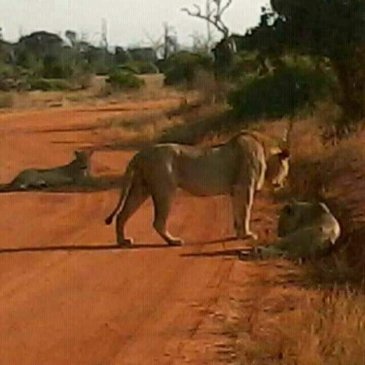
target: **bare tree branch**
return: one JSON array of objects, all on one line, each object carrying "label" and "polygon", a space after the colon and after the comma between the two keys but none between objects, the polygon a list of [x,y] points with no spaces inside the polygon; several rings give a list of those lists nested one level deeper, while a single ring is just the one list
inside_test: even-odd
[{"label": "bare tree branch", "polygon": [[163,44],[163,36],[161,36],[157,39],[154,39],[147,31],[143,29],[143,32],[145,36],[148,40],[153,48],[158,48],[162,46]]},{"label": "bare tree branch", "polygon": [[196,8],[197,13],[201,14],[201,8],[196,4],[192,5]]},{"label": "bare tree branch", "polygon": [[226,4],[225,4],[222,8],[220,12],[222,16],[223,14],[231,5],[233,1],[234,0],[228,0]]},{"label": "bare tree branch", "polygon": [[199,18],[204,20],[215,26],[215,28],[223,34],[224,38],[227,38],[229,35],[229,29],[224,23],[222,19],[223,13],[229,8],[233,1],[234,0],[226,0],[226,3],[222,6],[224,0],[210,0],[212,4],[216,7],[206,14],[203,14],[200,6],[196,4],[193,4],[195,11],[190,10],[187,8],[180,9],[186,13],[190,16]]},{"label": "bare tree branch", "polygon": [[211,18],[213,17],[208,17],[200,12],[195,12],[195,13],[186,8],[182,8],[181,11],[185,12],[190,16],[199,18],[204,20],[207,21],[213,25],[221,32],[222,32],[225,36],[228,29],[220,24],[214,19]]}]

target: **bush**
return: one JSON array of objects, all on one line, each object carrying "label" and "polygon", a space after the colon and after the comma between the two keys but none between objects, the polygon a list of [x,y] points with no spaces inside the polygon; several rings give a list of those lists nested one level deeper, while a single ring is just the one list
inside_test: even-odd
[{"label": "bush", "polygon": [[256,119],[257,118],[279,118],[293,115],[301,109],[328,95],[333,85],[333,80],[330,74],[314,68],[301,65],[289,66],[291,65],[283,65],[272,73],[266,75],[261,77],[255,76],[246,77],[241,86],[229,95],[229,103],[237,116]]},{"label": "bush", "polygon": [[109,76],[106,81],[114,88],[112,89],[123,90],[138,89],[142,87],[144,85],[144,81],[142,80],[132,73],[125,70],[113,70],[109,75]]},{"label": "bush", "polygon": [[262,69],[262,65],[259,60],[259,55],[255,52],[251,52],[241,51],[234,55],[233,61],[232,68],[229,73],[229,78],[236,82],[237,82],[237,77],[241,78],[247,75],[255,75],[259,73]]},{"label": "bush", "polygon": [[43,66],[42,77],[52,79],[60,79],[67,78],[71,76],[73,72],[73,69],[67,64],[63,64],[60,60],[55,57],[46,56],[43,60]]},{"label": "bush", "polygon": [[15,68],[7,64],[3,63],[0,62],[0,77],[2,78],[13,77],[15,72]]},{"label": "bush", "polygon": [[67,80],[59,79],[52,79],[36,78],[32,78],[28,80],[29,85],[31,90],[52,91],[57,91],[68,90],[72,89],[71,85]]},{"label": "bush", "polygon": [[153,63],[144,61],[130,61],[118,67],[119,71],[120,70],[128,71],[135,74],[154,74],[159,73],[158,69]]},{"label": "bush", "polygon": [[12,66],[5,64],[0,64],[0,91],[8,91],[16,89],[19,90],[26,89],[26,79],[28,76],[28,71],[23,69],[19,67]]},{"label": "bush", "polygon": [[166,60],[163,66],[163,71],[165,75],[165,85],[185,85],[191,88],[196,75],[198,71],[202,70],[206,71],[212,69],[212,60],[209,56],[201,54],[182,51],[174,54]]}]

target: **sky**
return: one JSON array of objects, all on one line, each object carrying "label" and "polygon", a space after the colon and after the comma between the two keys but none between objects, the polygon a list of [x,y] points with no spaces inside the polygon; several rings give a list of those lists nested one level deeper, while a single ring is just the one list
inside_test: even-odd
[{"label": "sky", "polygon": [[[85,34],[88,41],[98,45],[100,38],[102,19],[106,19],[108,42],[110,46],[121,46],[148,45],[150,39],[157,41],[162,34],[164,21],[174,27],[180,43],[189,45],[192,39],[191,35],[196,32],[205,34],[206,26],[203,20],[190,17],[179,9],[189,7],[195,3],[204,6],[206,0],[12,0],[0,0],[0,25],[5,40],[16,41],[20,35],[25,35],[37,30],[44,30],[62,34],[68,29]],[[233,0],[232,4],[225,14],[224,20],[232,32],[243,33],[248,28],[257,24],[261,7],[268,4],[268,0]]]}]

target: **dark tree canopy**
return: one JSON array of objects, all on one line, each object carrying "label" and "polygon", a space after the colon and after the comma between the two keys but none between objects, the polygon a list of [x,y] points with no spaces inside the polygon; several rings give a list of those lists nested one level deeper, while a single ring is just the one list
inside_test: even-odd
[{"label": "dark tree canopy", "polygon": [[308,0],[304,1],[296,0],[271,0],[273,10],[263,8],[259,26],[250,30],[239,42],[240,48],[260,48],[274,52],[289,49],[304,53],[339,59],[348,58],[361,44],[365,43],[365,0]]},{"label": "dark tree canopy", "polygon": [[271,0],[272,10],[263,9],[260,24],[238,40],[238,49],[253,49],[258,50],[266,56],[276,56],[285,52],[295,52],[329,59],[334,71],[337,75],[340,91],[339,102],[349,120],[358,120],[365,117],[365,106],[363,102],[365,95],[365,0]]},{"label": "dark tree canopy", "polygon": [[365,2],[361,0],[306,0],[305,2],[297,0],[272,0],[272,6],[274,10],[279,16],[277,22],[282,23],[280,27],[285,43],[292,47],[300,48],[305,51],[331,58],[342,59],[351,56],[358,46],[365,42]]},{"label": "dark tree canopy", "polygon": [[63,42],[62,38],[56,34],[51,33],[44,31],[38,31],[40,32],[35,32],[28,35],[20,38],[18,45],[21,48],[25,49],[34,53],[38,55],[43,55],[56,52],[62,48]]}]

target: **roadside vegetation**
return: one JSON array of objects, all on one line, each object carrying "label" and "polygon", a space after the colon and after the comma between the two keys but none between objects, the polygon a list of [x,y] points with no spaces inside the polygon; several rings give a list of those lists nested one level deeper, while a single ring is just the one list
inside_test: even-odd
[{"label": "roadside vegetation", "polygon": [[[152,47],[130,50],[118,46],[112,51],[105,47],[96,47],[72,31],[67,31],[63,37],[43,31],[23,36],[15,44],[0,40],[0,108],[12,108],[16,93],[31,91],[77,91],[90,89],[93,79],[102,77],[105,82],[93,96],[99,97],[142,91],[148,86],[142,75],[163,74],[164,82],[158,92],[182,96],[182,102],[175,108],[159,113],[150,113],[130,120],[108,119],[109,126],[120,138],[119,144],[138,145],[157,142],[214,143],[244,127],[272,131],[290,122],[294,125],[291,139],[292,155],[289,185],[283,198],[291,196],[304,199],[320,199],[328,204],[341,223],[343,231],[339,244],[328,256],[302,266],[303,290],[295,308],[285,308],[274,316],[266,316],[258,299],[251,312],[242,314],[231,330],[235,334],[236,350],[242,364],[363,365],[365,360],[365,302],[364,291],[365,269],[365,216],[362,209],[365,204],[364,182],[365,176],[364,122],[365,114],[365,8],[363,0],[337,1],[311,0],[302,3],[294,0],[271,1],[271,7],[263,9],[259,25],[240,35],[232,35],[222,21],[222,12],[231,2],[212,0],[212,6],[220,4],[210,21],[221,33],[222,39],[214,47],[214,58],[205,46],[167,53],[161,58]],[[184,9],[189,15],[204,19],[201,13]],[[229,47],[230,41],[235,43],[237,51]]]}]

